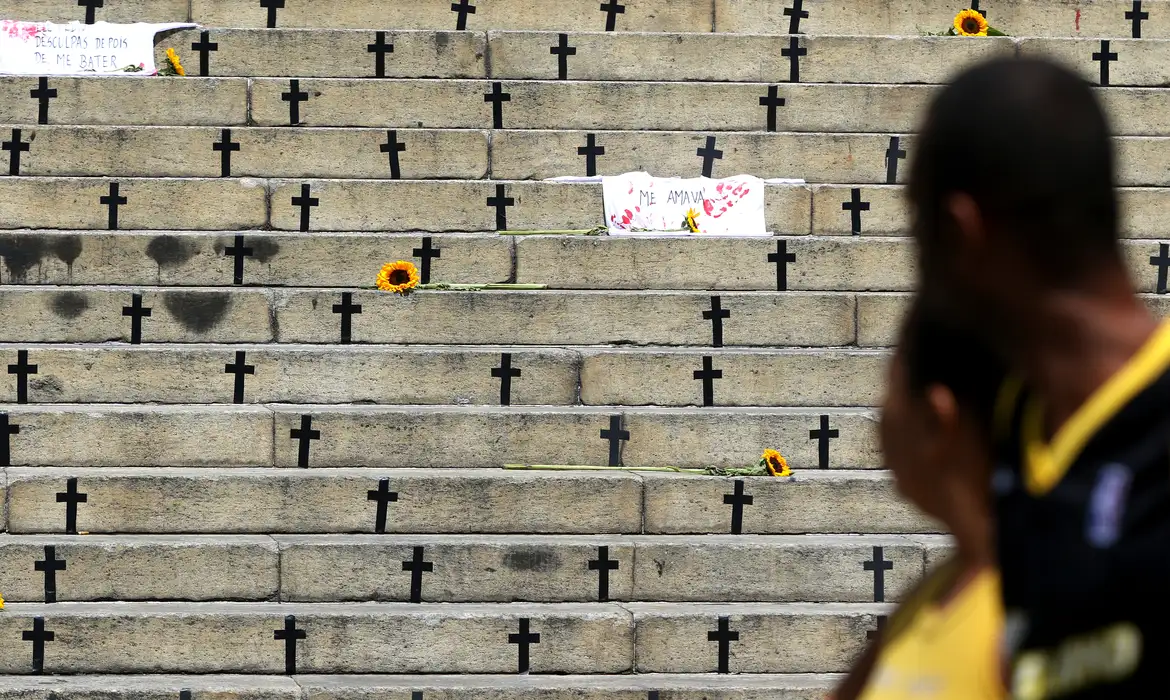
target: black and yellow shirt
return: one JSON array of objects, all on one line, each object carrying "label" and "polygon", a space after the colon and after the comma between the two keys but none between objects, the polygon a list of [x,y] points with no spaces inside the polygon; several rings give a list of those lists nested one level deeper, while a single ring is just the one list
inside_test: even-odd
[{"label": "black and yellow shirt", "polygon": [[1001,394],[996,419],[1000,441],[993,487],[996,496],[997,544],[1006,617],[1005,636],[1012,663],[1010,686],[1013,697],[1028,700],[1047,698],[1121,698],[1170,697],[1170,325],[1164,323],[1133,358],[1087,400],[1047,443],[1044,438],[1044,408],[1032,394],[1009,381]]}]

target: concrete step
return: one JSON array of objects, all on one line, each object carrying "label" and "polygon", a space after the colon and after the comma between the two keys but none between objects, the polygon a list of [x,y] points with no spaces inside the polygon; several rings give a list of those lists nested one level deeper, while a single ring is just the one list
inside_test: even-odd
[{"label": "concrete step", "polygon": [[83,21],[102,21],[120,23],[147,22],[184,22],[188,20],[188,0],[120,0],[102,3],[99,7],[95,2],[92,10],[78,4],[73,0],[5,0],[0,6],[0,14],[6,18],[29,21],[49,21],[60,22]]},{"label": "concrete step", "polygon": [[[7,468],[8,532],[20,534],[53,534],[67,532],[68,500],[58,502],[56,495],[69,493],[69,479],[77,479],[73,492],[86,494],[86,501],[75,506],[75,529],[80,532],[120,534],[304,533],[414,533],[673,534],[730,533],[737,529],[746,534],[937,533],[940,528],[897,497],[890,474],[880,471],[801,470],[793,482],[764,478],[743,478],[743,498],[735,498],[735,479],[674,474],[487,470],[76,468]],[[733,528],[735,511],[739,511],[740,528]],[[382,500],[387,504],[383,518],[378,517]]]},{"label": "concrete step", "polygon": [[[52,77],[0,76],[0,122],[25,125],[46,124],[139,125],[243,125],[247,123],[248,83],[247,79],[199,78],[160,78],[128,80],[123,77]],[[42,94],[39,89],[42,85],[48,91]],[[38,91],[37,98],[30,95],[31,91]],[[140,8],[144,2],[134,2]]]}]

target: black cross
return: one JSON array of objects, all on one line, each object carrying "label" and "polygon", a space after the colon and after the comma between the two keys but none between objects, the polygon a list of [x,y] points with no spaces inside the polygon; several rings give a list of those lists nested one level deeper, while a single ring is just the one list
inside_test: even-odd
[{"label": "black cross", "polygon": [[376,501],[377,505],[375,529],[375,533],[380,534],[386,534],[386,528],[388,504],[391,502],[397,502],[399,494],[389,490],[389,478],[383,478],[379,480],[378,490],[367,490],[367,500]]},{"label": "black cross", "polygon": [[723,320],[731,317],[731,310],[721,308],[721,296],[711,296],[711,309],[702,311],[703,318],[712,322],[712,347],[723,347]]},{"label": "black cross", "polygon": [[209,75],[210,52],[218,52],[218,42],[210,42],[209,37],[210,32],[207,30],[202,30],[200,36],[200,40],[191,44],[191,50],[196,51],[200,54],[199,68],[201,76],[205,77]]},{"label": "black cross", "polygon": [[785,8],[782,14],[790,17],[790,21],[788,34],[797,34],[799,31],[800,20],[809,17],[809,12],[803,9],[803,0],[794,0],[792,8]]},{"label": "black cross", "polygon": [[299,440],[298,463],[298,467],[307,468],[308,465],[311,441],[321,439],[321,434],[319,430],[312,429],[312,416],[308,414],[302,414],[300,428],[295,428],[290,430],[290,438]]},{"label": "black cross", "polygon": [[866,634],[867,640],[872,640],[877,638],[883,630],[888,619],[888,615],[878,615],[876,621],[876,630],[867,630]]},{"label": "black cross", "polygon": [[754,501],[754,496],[744,494],[744,482],[741,478],[734,481],[734,494],[724,494],[723,499],[723,504],[732,506],[731,527],[731,534],[742,534],[743,507],[746,505],[753,505]]},{"label": "black cross", "polygon": [[559,33],[559,44],[550,48],[550,54],[558,56],[558,76],[560,80],[566,80],[568,76],[568,56],[572,56],[577,54],[577,48],[568,44],[568,33]]},{"label": "black cross", "polygon": [[820,415],[820,429],[809,430],[810,439],[818,440],[818,468],[825,469],[829,467],[830,444],[830,440],[839,437],[839,429],[829,429],[829,415]]},{"label": "black cross", "polygon": [[1159,254],[1150,257],[1150,264],[1158,268],[1156,290],[1158,294],[1167,294],[1167,270],[1170,265],[1170,244],[1164,243],[1159,244]]},{"label": "black cross", "polygon": [[716,137],[707,135],[705,147],[697,148],[696,155],[703,158],[702,173],[702,177],[712,177],[713,161],[717,159],[722,159],[724,151],[715,149]]},{"label": "black cross", "polygon": [[245,380],[245,375],[255,375],[255,366],[246,364],[246,351],[241,351],[237,350],[235,356],[235,363],[229,363],[225,365],[225,374],[235,374],[233,399],[233,403],[240,404],[244,403]]},{"label": "black cross", "polygon": [[621,442],[630,440],[630,435],[629,431],[622,429],[622,417],[619,415],[614,415],[610,417],[610,425],[609,429],[603,429],[599,432],[601,438],[609,441],[609,459],[608,466],[621,466]]},{"label": "black cross", "polygon": [[712,356],[703,356],[703,369],[694,371],[693,376],[694,380],[703,380],[703,405],[709,407],[714,405],[714,379],[723,379],[723,371],[712,369],[713,360]]},{"label": "black cross", "polygon": [[192,691],[188,689],[181,689],[179,696],[179,700],[193,700]]},{"label": "black cross", "polygon": [[142,341],[142,318],[151,316],[152,312],[151,307],[142,307],[142,294],[136,293],[132,295],[132,305],[123,307],[122,316],[132,318],[131,337],[130,344],[140,344]]},{"label": "black cross", "polygon": [[331,306],[333,313],[341,315],[341,344],[349,344],[352,342],[352,315],[362,313],[362,304],[352,304],[352,292],[342,292],[342,303]]},{"label": "black cross", "polygon": [[404,143],[398,143],[397,130],[387,130],[387,142],[380,145],[380,151],[388,154],[389,164],[391,172],[391,179],[401,179],[401,174],[399,153],[404,152],[407,148]]},{"label": "black cross", "polygon": [[285,0],[260,0],[260,6],[267,9],[267,28],[271,29],[276,28],[277,22],[277,10],[285,8]]},{"label": "black cross", "polygon": [[7,366],[7,372],[8,374],[17,376],[17,404],[24,404],[28,402],[28,376],[33,375],[38,373],[38,365],[28,363],[28,350],[18,350],[17,364],[11,364]]},{"label": "black cross", "polygon": [[760,105],[767,107],[767,131],[774,132],[777,130],[777,107],[785,106],[786,99],[778,96],[778,86],[769,86],[768,91],[768,95],[759,98]]},{"label": "black cross", "polygon": [[1141,5],[1141,0],[1134,0],[1132,10],[1125,13],[1125,19],[1132,21],[1132,38],[1141,38],[1141,22],[1149,18],[1149,13],[1142,10]]},{"label": "black cross", "polygon": [[394,52],[394,44],[386,44],[386,31],[377,31],[375,42],[367,45],[367,52],[375,54],[375,77],[381,78],[385,78],[385,64],[386,54]]},{"label": "black cross", "polygon": [[67,484],[66,491],[55,493],[57,503],[66,503],[66,534],[78,534],[76,522],[77,518],[78,503],[88,503],[88,494],[78,492],[78,480],[76,477],[67,479]]},{"label": "black cross", "polygon": [[905,158],[907,154],[905,150],[900,149],[900,137],[891,135],[888,148],[885,155],[885,159],[887,170],[887,176],[886,180],[887,184],[895,184],[897,179],[898,160]]},{"label": "black cross", "polygon": [[30,90],[30,97],[39,100],[38,124],[48,124],[49,118],[49,100],[57,98],[58,92],[56,88],[50,89],[48,86],[48,77],[39,77],[38,88]]},{"label": "black cross", "polygon": [[0,142],[0,149],[10,152],[9,171],[9,175],[14,176],[19,175],[21,152],[27,152],[31,150],[31,142],[22,142],[22,129],[13,128],[12,131],[11,140]]},{"label": "black cross", "polygon": [[9,424],[9,413],[0,413],[0,466],[10,466],[10,445],[11,435],[19,434],[21,427],[17,424]]},{"label": "black cross", "polygon": [[225,256],[234,257],[233,283],[237,285],[243,285],[244,269],[244,258],[254,256],[254,249],[250,247],[245,247],[244,240],[244,236],[237,234],[234,240],[234,245],[225,247],[224,252]]},{"label": "black cross", "polygon": [[300,207],[300,231],[305,232],[309,231],[311,212],[312,208],[319,206],[319,198],[311,197],[311,184],[302,184],[301,189],[301,194],[299,197],[295,196],[291,198],[291,205]]},{"label": "black cross", "polygon": [[99,197],[99,203],[108,207],[108,230],[118,230],[118,207],[128,203],[127,197],[119,195],[120,184],[112,181],[109,185],[109,194]]},{"label": "black cross", "polygon": [[861,211],[870,211],[870,202],[861,200],[861,188],[851,188],[851,200],[847,201],[842,204],[842,210],[851,212],[851,231],[853,235],[859,235],[862,231],[862,226]]},{"label": "black cross", "polygon": [[507,230],[507,207],[515,205],[515,198],[505,196],[506,189],[504,184],[496,184],[496,193],[494,197],[490,196],[486,199],[487,206],[496,208],[496,231],[502,231]]},{"label": "black cross", "polygon": [[884,602],[885,598],[884,588],[885,582],[884,572],[894,568],[894,562],[883,559],[883,547],[879,546],[874,546],[872,550],[873,556],[872,560],[864,561],[863,566],[864,570],[874,572],[874,602]]},{"label": "black cross", "polygon": [[501,82],[493,82],[491,93],[483,94],[484,102],[491,102],[493,114],[493,129],[503,129],[503,102],[511,102],[511,97],[510,93],[503,93]]},{"label": "black cross", "polygon": [[598,558],[587,562],[589,571],[598,571],[599,579],[599,589],[598,598],[599,602],[607,602],[609,599],[609,571],[619,569],[620,565],[619,561],[609,559],[609,550],[608,546],[598,546]]},{"label": "black cross", "polygon": [[424,695],[423,691],[412,691],[411,700],[424,700]]},{"label": "black cross", "polygon": [[538,633],[530,633],[530,622],[529,618],[519,618],[519,633],[509,633],[508,638],[509,644],[518,644],[518,673],[528,673],[530,665],[529,658],[530,644],[539,644],[541,635]]},{"label": "black cross", "polygon": [[795,83],[799,82],[799,61],[801,56],[805,56],[808,52],[807,48],[800,47],[798,37],[791,35],[789,46],[781,50],[781,55],[790,59],[790,82]]},{"label": "black cross", "polygon": [[619,4],[618,0],[607,0],[600,5],[600,11],[607,13],[606,24],[605,31],[610,32],[615,31],[616,27],[616,15],[625,13],[626,9],[624,5]]},{"label": "black cross", "polygon": [[416,545],[413,549],[413,556],[412,560],[402,562],[402,571],[411,571],[411,580],[410,603],[421,603],[422,576],[424,572],[434,572],[434,566],[433,562],[424,561],[424,547]]},{"label": "black cross", "polygon": [[232,152],[241,151],[241,144],[232,141],[232,133],[230,128],[223,128],[221,131],[221,137],[219,141],[214,141],[212,147],[213,151],[221,152],[221,177],[231,177],[231,157]]},{"label": "black cross", "polygon": [[979,4],[979,0],[971,0],[971,5],[970,9],[974,10],[982,15],[986,20],[988,16],[986,11],[980,9]]},{"label": "black cross", "polygon": [[55,638],[54,632],[45,630],[45,619],[39,616],[33,619],[33,631],[22,631],[22,641],[33,641],[32,662],[34,674],[42,674],[44,670],[44,662],[45,642],[52,642]]},{"label": "black cross", "polygon": [[465,30],[467,22],[467,14],[476,14],[476,7],[470,4],[469,0],[460,0],[451,4],[451,11],[458,13],[456,28],[458,30]]},{"label": "black cross", "polygon": [[718,620],[718,631],[708,631],[708,642],[718,642],[718,673],[725,674],[729,673],[730,642],[740,640],[739,632],[730,630],[730,618],[722,615]]},{"label": "black cross", "polygon": [[412,256],[420,259],[420,280],[422,284],[428,284],[431,280],[431,259],[441,258],[441,248],[434,248],[432,245],[432,237],[427,236],[422,238],[422,247],[412,249]]},{"label": "black cross", "polygon": [[57,603],[56,588],[56,572],[67,570],[67,565],[64,559],[56,560],[55,546],[47,545],[44,549],[44,560],[34,561],[34,570],[44,572],[44,603]]},{"label": "black cross", "polygon": [[491,368],[491,376],[495,378],[500,378],[501,382],[500,393],[500,404],[504,406],[510,405],[511,381],[513,377],[518,377],[522,376],[522,369],[511,367],[511,353],[501,353],[501,366],[496,368]]},{"label": "black cross", "polygon": [[309,101],[310,97],[308,91],[300,91],[299,79],[290,79],[290,91],[282,93],[282,101],[289,102],[290,125],[296,125],[300,123],[300,103]]},{"label": "black cross", "polygon": [[1110,51],[1110,40],[1101,40],[1100,45],[1100,51],[1092,54],[1092,60],[1100,62],[1100,86],[1109,86],[1109,62],[1118,60],[1118,54]]},{"label": "black cross", "polygon": [[285,641],[285,666],[287,675],[296,675],[296,655],[297,651],[296,640],[307,638],[307,631],[296,629],[296,620],[295,615],[289,615],[285,617],[283,629],[274,630],[274,639]]},{"label": "black cross", "polygon": [[586,135],[586,145],[577,149],[578,155],[585,156],[586,160],[586,175],[591,177],[596,175],[596,166],[597,156],[605,155],[605,146],[596,146],[595,139],[595,134],[591,133]]},{"label": "black cross", "polygon": [[656,690],[648,691],[647,696],[647,700],[660,700],[660,691]]},{"label": "black cross", "polygon": [[95,24],[95,9],[104,7],[104,0],[77,0],[77,6],[86,8],[85,19],[85,24],[90,25]]},{"label": "black cross", "polygon": [[777,241],[777,249],[775,253],[769,253],[767,258],[768,262],[776,265],[776,282],[778,291],[787,291],[788,284],[787,277],[787,264],[796,262],[796,254],[787,252],[787,241],[782,239]]}]

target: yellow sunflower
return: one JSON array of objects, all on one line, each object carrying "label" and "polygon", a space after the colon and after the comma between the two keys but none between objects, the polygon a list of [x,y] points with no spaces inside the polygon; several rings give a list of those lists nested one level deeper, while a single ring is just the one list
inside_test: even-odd
[{"label": "yellow sunflower", "polygon": [[377,277],[376,284],[380,290],[406,295],[420,283],[420,276],[416,266],[411,262],[401,260],[384,265]]},{"label": "yellow sunflower", "polygon": [[771,476],[778,477],[786,477],[792,474],[786,460],[778,451],[771,449],[766,449],[763,454],[760,461],[762,466],[766,468]]},{"label": "yellow sunflower", "polygon": [[986,20],[979,11],[971,9],[966,9],[958,13],[953,21],[953,25],[955,33],[960,36],[987,36],[989,26]]},{"label": "yellow sunflower", "polygon": [[185,76],[185,71],[181,64],[179,57],[173,48],[168,48],[166,54],[167,59],[174,71],[179,76]]},{"label": "yellow sunflower", "polygon": [[689,208],[685,216],[684,224],[692,233],[699,233],[699,230],[697,220],[699,216],[698,212],[692,208]]}]

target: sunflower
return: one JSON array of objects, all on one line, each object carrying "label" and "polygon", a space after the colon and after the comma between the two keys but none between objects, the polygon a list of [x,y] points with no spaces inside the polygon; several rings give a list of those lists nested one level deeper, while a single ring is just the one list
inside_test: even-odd
[{"label": "sunflower", "polygon": [[185,76],[185,71],[181,64],[179,57],[173,48],[167,48],[166,57],[176,75],[181,76]]},{"label": "sunflower", "polygon": [[693,233],[699,233],[699,230],[697,220],[699,216],[698,212],[691,207],[686,213],[684,220],[684,225]]},{"label": "sunflower", "polygon": [[380,290],[406,295],[420,283],[420,274],[412,262],[399,260],[395,262],[386,264],[381,270],[377,277],[376,284]]},{"label": "sunflower", "polygon": [[763,454],[760,460],[760,465],[767,469],[770,476],[777,477],[786,477],[791,475],[792,473],[785,459],[778,451],[771,449],[766,449]]},{"label": "sunflower", "polygon": [[954,33],[960,36],[987,36],[989,26],[986,20],[979,11],[971,9],[966,9],[958,13],[953,21]]}]

